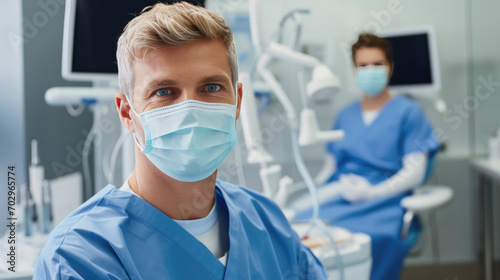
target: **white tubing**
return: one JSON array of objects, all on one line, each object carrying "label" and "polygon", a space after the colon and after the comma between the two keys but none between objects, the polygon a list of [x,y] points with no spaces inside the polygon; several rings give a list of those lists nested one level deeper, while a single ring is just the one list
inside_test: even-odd
[{"label": "white tubing", "polygon": [[333,248],[336,254],[336,258],[339,271],[339,279],[342,280],[344,279],[344,271],[342,259],[337,245],[334,241],[327,227],[324,222],[319,219],[319,200],[318,195],[314,181],[307,168],[306,167],[300,152],[299,146],[297,138],[297,129],[291,129],[292,146],[295,162],[300,174],[304,181],[311,195],[312,203],[312,208],[313,212],[309,228],[300,239],[309,234],[311,230],[315,227],[319,228],[327,237]]},{"label": "white tubing", "polygon": [[[114,147],[110,157],[109,165],[108,169],[104,173],[108,182],[108,184],[114,184],[114,175],[117,159],[118,153],[127,138],[127,137],[132,134],[127,130],[128,131],[123,131]],[[104,169],[104,164],[103,167]]]},{"label": "white tubing", "polygon": [[98,124],[100,120],[100,111],[98,107],[94,106],[89,107],[94,113],[94,118],[92,126],[89,133],[86,138],[82,152],[83,166],[83,172],[85,180],[84,197],[85,200],[92,196],[92,184],[90,171],[88,158],[91,145],[97,132]]},{"label": "white tubing", "polygon": [[260,38],[259,19],[258,15],[259,7],[259,1],[257,0],[249,0],[249,16],[251,33],[251,37],[252,43],[255,49],[255,52],[258,53],[260,52],[262,48],[262,44]]}]

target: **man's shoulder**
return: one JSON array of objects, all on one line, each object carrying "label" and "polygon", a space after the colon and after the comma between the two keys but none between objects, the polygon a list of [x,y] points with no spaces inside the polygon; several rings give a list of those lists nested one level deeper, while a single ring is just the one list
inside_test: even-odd
[{"label": "man's shoulder", "polygon": [[[109,198],[110,194],[116,187],[109,185],[93,196],[65,218],[61,223],[54,228],[49,236],[46,246],[51,245],[61,247],[64,242],[76,237],[84,239],[97,239],[99,236],[103,228],[101,223],[106,223],[108,227],[114,225],[112,224],[120,219],[114,219],[123,215],[123,211],[120,211],[117,207],[113,207],[109,202]],[[89,232],[89,235],[84,234]]]},{"label": "man's shoulder", "polygon": [[[91,267],[93,262],[88,260],[90,255],[97,261],[105,261],[111,267],[119,267],[119,264],[113,264],[114,259],[107,256],[113,255],[111,246],[108,241],[111,235],[119,234],[119,230],[120,216],[125,214],[121,211],[110,202],[110,197],[118,191],[114,186],[109,185],[88,200],[70,214],[58,225],[53,229],[46,242],[38,258],[35,268],[37,275],[46,275],[50,274],[52,276],[65,274],[60,270],[73,269],[75,264],[78,263],[80,268]],[[86,271],[91,269],[82,269]]]}]

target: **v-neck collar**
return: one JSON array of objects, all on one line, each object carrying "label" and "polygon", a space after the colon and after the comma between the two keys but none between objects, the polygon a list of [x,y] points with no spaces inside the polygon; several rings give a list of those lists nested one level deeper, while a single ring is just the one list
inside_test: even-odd
[{"label": "v-neck collar", "polygon": [[362,100],[358,101],[358,107],[357,105],[358,114],[357,112],[358,117],[358,121],[362,124],[364,128],[368,128],[372,127],[375,123],[379,121],[380,117],[381,119],[385,113],[390,106],[392,106],[391,104],[395,102],[396,99],[400,98],[400,96],[394,96],[386,102],[378,111],[378,114],[373,121],[369,124],[365,124],[364,120],[363,119],[363,111],[361,101]]},{"label": "v-neck collar", "polygon": [[[172,243],[177,244],[180,248],[186,252],[212,275],[214,279],[222,279],[225,272],[226,268],[210,251],[206,246],[185,230],[173,220],[155,207],[143,199],[132,194],[119,190],[115,188],[111,193],[116,192],[112,195],[119,199],[119,197],[125,198],[125,196],[128,198],[127,205],[124,209],[130,217],[133,217],[137,220],[147,224],[151,227],[156,229],[160,233],[167,239],[170,239]],[[129,211],[128,209],[133,209],[133,211]],[[231,236],[229,236],[230,240],[231,242]]]},{"label": "v-neck collar", "polygon": [[223,278],[232,279],[238,275],[245,275],[249,274],[248,271],[241,271],[245,269],[248,270],[248,265],[250,262],[248,254],[244,253],[251,247],[248,239],[244,237],[243,227],[240,215],[242,214],[241,208],[234,204],[234,203],[229,197],[228,193],[222,188],[219,188],[216,184],[216,193],[220,194],[222,204],[227,210],[229,223],[228,227],[229,245],[229,253],[227,258],[225,276]]},{"label": "v-neck collar", "polygon": [[[210,252],[208,248],[169,217],[143,199],[130,193],[115,189],[110,191],[117,200],[126,200],[127,207],[120,206],[124,208],[128,215],[140,221],[148,224],[187,252],[195,260],[208,271],[217,279],[232,279],[233,276],[251,274],[248,264],[251,264],[248,254],[244,253],[251,247],[250,242],[243,231],[244,227],[241,220],[242,211],[229,197],[230,195],[217,182],[215,190],[216,198],[220,204],[222,211],[227,211],[228,221],[229,252],[225,266]],[[130,212],[128,209],[134,209]]]}]

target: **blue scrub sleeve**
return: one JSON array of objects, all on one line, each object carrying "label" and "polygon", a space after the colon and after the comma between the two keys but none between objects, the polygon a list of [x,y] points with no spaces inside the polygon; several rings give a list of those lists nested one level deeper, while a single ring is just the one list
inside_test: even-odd
[{"label": "blue scrub sleeve", "polygon": [[435,133],[425,115],[419,106],[414,106],[407,116],[405,124],[403,130],[403,155],[405,155],[416,152],[420,152],[425,153],[431,156],[439,149],[439,143]]},{"label": "blue scrub sleeve", "polygon": [[[113,251],[108,249],[98,250],[95,244],[86,244],[85,239],[81,239],[76,243],[71,241],[72,238],[66,238],[63,244],[57,249],[53,255],[47,255],[47,253],[42,251],[41,256],[38,258],[33,279],[61,280],[76,279],[80,279],[84,280],[89,279],[117,280],[124,279],[130,279],[126,272],[123,270],[122,266],[116,263],[117,256],[113,254],[106,254],[105,252]],[[100,238],[94,237],[97,241]],[[109,246],[110,245],[100,244],[101,245]]]},{"label": "blue scrub sleeve", "polygon": [[328,279],[327,273],[320,262],[313,254],[308,247],[301,242],[298,264],[299,264],[299,279]]}]

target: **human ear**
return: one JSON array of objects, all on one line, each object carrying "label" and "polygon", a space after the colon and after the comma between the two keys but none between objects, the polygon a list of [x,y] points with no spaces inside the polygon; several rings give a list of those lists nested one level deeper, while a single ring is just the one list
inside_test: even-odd
[{"label": "human ear", "polygon": [[134,133],[135,131],[130,114],[131,108],[129,104],[127,99],[123,93],[116,93],[115,96],[115,105],[116,105],[119,116],[122,123],[130,132]]},{"label": "human ear", "polygon": [[238,103],[237,101],[236,116],[236,121],[239,117],[240,111],[242,100],[242,95],[243,93],[242,88],[242,84],[243,83],[239,82],[237,84],[237,97]]}]

